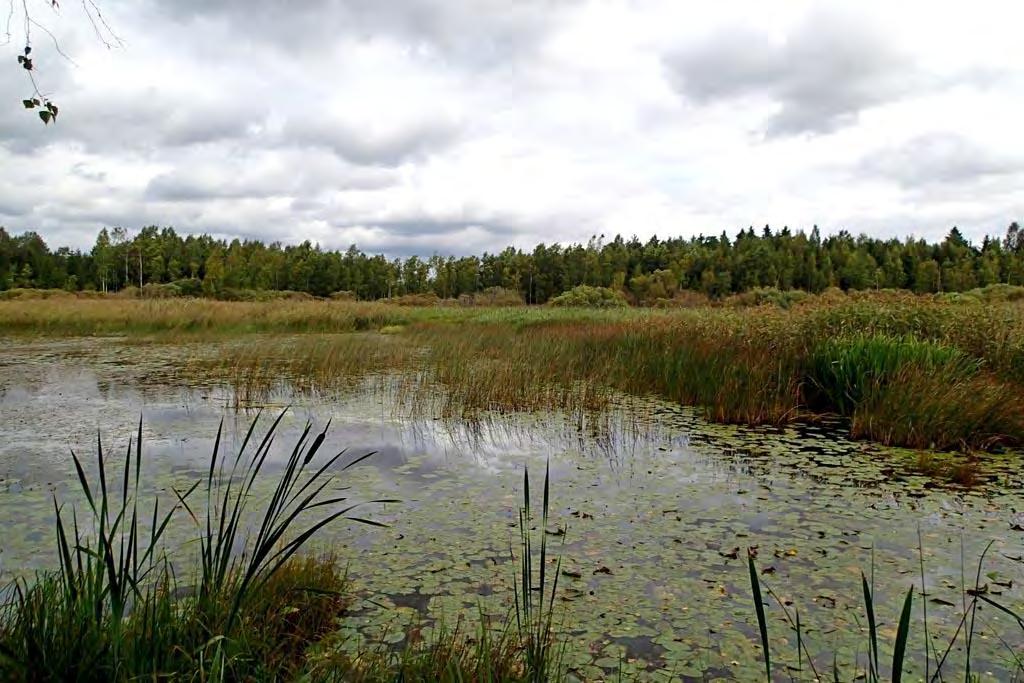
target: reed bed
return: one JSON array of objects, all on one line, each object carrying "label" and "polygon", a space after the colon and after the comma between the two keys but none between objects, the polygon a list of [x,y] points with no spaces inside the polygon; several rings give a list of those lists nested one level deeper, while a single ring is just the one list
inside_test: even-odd
[{"label": "reed bed", "polygon": [[[182,335],[217,338],[252,333],[332,333],[377,330],[420,322],[506,321],[511,324],[563,317],[565,313],[553,308],[497,307],[461,307],[454,305],[411,307],[380,302],[317,300],[242,301],[231,302],[208,299],[132,299],[108,297],[96,299],[65,298],[0,301],[0,334],[64,336],[75,335]],[[637,308],[619,311],[584,311],[572,313],[573,317],[584,319],[626,318],[653,314]]]},{"label": "reed bed", "polygon": [[216,354],[200,353],[194,355],[185,363],[184,376],[195,383],[211,376],[227,384],[231,390],[231,402],[237,408],[262,404],[269,396],[284,392],[297,392],[312,395],[358,387],[367,376],[410,371],[416,367],[420,355],[415,348],[392,335],[371,332],[355,334],[306,335],[282,337],[249,336],[230,342]]},{"label": "reed bed", "polygon": [[490,410],[560,410],[577,413],[604,410],[614,392],[656,397],[702,407],[711,420],[747,424],[779,424],[833,413],[848,419],[852,436],[917,448],[975,450],[1020,445],[1024,440],[1024,309],[1022,302],[963,302],[898,293],[816,296],[788,306],[708,307],[668,310],[634,309],[567,309],[551,307],[408,307],[376,303],[319,301],[223,302],[203,300],[53,300],[0,302],[0,332],[42,334],[121,334],[133,339],[177,340],[182,336],[227,343],[219,354],[186,367],[186,378],[216,377],[234,387],[238,405],[251,404],[287,384],[301,391],[330,390],[374,374],[403,376],[399,402],[423,413],[468,417]]},{"label": "reed bed", "polygon": [[832,413],[848,419],[851,435],[887,444],[939,450],[989,450],[1024,443],[1024,385],[1020,369],[1024,360],[1024,308],[1011,304],[969,308],[929,301],[919,304],[848,301],[842,305],[741,309],[698,309],[652,314],[515,309],[478,312],[457,321],[426,319],[413,322],[388,335],[346,335],[277,339],[272,336],[248,344],[232,345],[198,364],[193,373],[227,380],[242,401],[257,402],[283,378],[296,387],[323,390],[349,385],[360,378],[391,373],[392,404],[420,415],[478,417],[486,411],[557,410],[577,415],[604,411],[616,393],[658,397],[683,404],[701,406],[710,420],[744,424],[782,424]]},{"label": "reed bed", "polygon": [[126,299],[68,300],[49,299],[32,301],[7,301],[0,304],[0,330],[10,334],[110,335],[161,334],[220,335],[271,332],[281,333],[312,332],[324,333],[369,330],[405,323],[410,319],[406,309],[374,303],[307,301],[259,302],[229,302],[201,299],[136,300]]}]

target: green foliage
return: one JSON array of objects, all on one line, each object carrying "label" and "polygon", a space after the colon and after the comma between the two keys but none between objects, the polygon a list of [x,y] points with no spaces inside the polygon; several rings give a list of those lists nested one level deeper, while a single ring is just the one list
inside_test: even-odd
[{"label": "green foliage", "polygon": [[951,346],[912,338],[877,335],[823,340],[812,349],[806,373],[808,400],[811,406],[852,417],[852,433],[886,443],[943,449],[960,446],[983,448],[1006,441],[1018,442],[1024,432],[1024,423],[1016,387],[983,375],[981,360]]},{"label": "green foliage", "polygon": [[[519,513],[520,556],[519,561],[519,581],[513,581],[515,600],[516,624],[520,643],[523,643],[526,679],[534,683],[541,683],[556,675],[559,660],[558,647],[553,627],[554,607],[561,567],[561,557],[554,567],[553,579],[548,573],[547,550],[550,501],[550,468],[549,463],[545,471],[540,525],[537,534],[540,538],[540,549],[535,561],[533,531],[534,519],[531,506],[528,468],[524,468],[524,504]],[[564,543],[565,533],[564,528],[560,535]]]},{"label": "green foliage", "polygon": [[598,308],[607,308],[626,307],[628,303],[622,293],[605,287],[594,287],[586,285],[580,285],[555,297],[549,302],[552,306],[565,307]]},{"label": "green foliage", "polygon": [[[601,287],[624,292],[631,301],[647,306],[666,305],[681,292],[698,292],[716,301],[760,289],[752,301],[786,307],[797,300],[779,294],[796,290],[818,294],[830,288],[848,292],[903,288],[922,294],[970,291],[991,286],[1024,286],[1024,255],[1020,227],[1013,224],[1002,239],[986,237],[980,246],[967,242],[955,228],[940,242],[881,240],[842,232],[822,238],[815,227],[810,233],[746,229],[731,239],[726,235],[647,240],[615,238],[607,243],[594,237],[585,244],[539,244],[530,252],[507,248],[496,253],[459,257],[437,255],[393,260],[359,251],[355,246],[343,251],[329,251],[309,242],[285,246],[249,240],[217,240],[207,235],[180,236],[170,227],[145,226],[132,236],[124,228],[101,229],[90,252],[51,248],[33,231],[12,237],[0,227],[0,287],[59,288],[73,275],[80,289],[90,284],[99,291],[116,291],[128,285],[162,284],[187,278],[201,280],[205,296],[220,297],[226,291],[293,290],[325,298],[338,291],[349,291],[360,301],[429,294],[445,300],[481,296],[490,305],[542,304],[577,286]],[[517,294],[516,298],[493,300],[497,290]]]},{"label": "green foliage", "polygon": [[875,335],[870,337],[858,336],[846,339],[825,339],[813,348],[806,373],[809,384],[809,400],[812,405],[825,406],[847,416],[852,415],[857,407],[875,399],[875,394],[883,391],[899,380],[908,368],[924,371],[939,372],[946,378],[957,379],[973,377],[979,372],[979,362],[954,348],[912,338]]}]

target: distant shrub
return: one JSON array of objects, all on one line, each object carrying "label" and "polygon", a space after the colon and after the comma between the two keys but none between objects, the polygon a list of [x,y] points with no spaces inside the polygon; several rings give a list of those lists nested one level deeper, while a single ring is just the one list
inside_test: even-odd
[{"label": "distant shrub", "polygon": [[723,303],[727,306],[738,307],[772,305],[784,309],[788,309],[795,304],[809,300],[813,296],[802,290],[781,290],[773,288],[759,288],[728,297]]},{"label": "distant shrub", "polygon": [[[522,296],[518,291],[506,289],[501,287],[489,287],[480,292],[461,294],[455,301],[458,305],[466,307],[475,306],[521,306],[526,304]],[[446,300],[446,304],[452,300]]]},{"label": "distant shrub", "polygon": [[115,293],[115,297],[122,298],[126,298],[131,299],[140,298],[140,288],[133,286],[127,286]]},{"label": "distant shrub", "polygon": [[14,288],[8,290],[0,291],[0,300],[29,300],[59,298],[70,298],[75,295],[62,289],[44,289],[22,288]]},{"label": "distant shrub", "polygon": [[670,298],[657,298],[652,305],[656,308],[693,308],[707,306],[711,303],[709,298],[703,293],[691,290],[679,290]]},{"label": "distant shrub", "polygon": [[152,299],[171,298],[175,298],[181,296],[181,290],[176,284],[165,284],[149,283],[142,286],[141,293],[142,298]]},{"label": "distant shrub", "polygon": [[987,302],[1012,302],[1024,300],[1024,287],[1016,285],[1012,285],[1001,283],[987,286],[986,287],[972,290],[966,294],[974,295]]},{"label": "distant shrub", "polygon": [[171,283],[178,288],[181,296],[194,297],[202,296],[203,292],[202,287],[202,281],[198,278],[185,278],[176,280]]},{"label": "distant shrub", "polygon": [[418,294],[408,294],[392,298],[386,301],[395,305],[415,307],[435,306],[441,304],[442,300],[434,292],[429,292]]},{"label": "distant shrub", "polygon": [[830,286],[818,295],[820,301],[824,303],[839,303],[845,301],[849,298],[846,292],[839,288],[838,287]]},{"label": "distant shrub", "polygon": [[223,288],[216,298],[226,301],[264,302],[271,301],[310,301],[316,299],[310,293],[287,290],[260,290]]},{"label": "distant shrub", "polygon": [[624,295],[620,292],[609,288],[580,285],[551,299],[549,304],[553,306],[566,307],[609,308],[627,307],[628,303]]},{"label": "distant shrub", "polygon": [[965,292],[947,292],[936,295],[937,299],[945,303],[960,304],[977,304],[982,302],[982,297],[977,294],[977,290]]},{"label": "distant shrub", "polygon": [[356,295],[353,291],[347,290],[341,290],[330,293],[329,298],[334,301],[356,301]]}]

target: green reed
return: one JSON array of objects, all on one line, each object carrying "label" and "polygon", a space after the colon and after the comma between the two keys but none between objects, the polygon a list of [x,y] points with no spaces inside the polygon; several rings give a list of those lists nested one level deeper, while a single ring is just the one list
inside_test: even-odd
[{"label": "green reed", "polygon": [[[255,510],[253,486],[265,464],[283,415],[282,411],[253,450],[259,417],[253,420],[235,457],[222,454],[219,429],[206,478],[183,491],[173,490],[176,502],[162,513],[159,497],[154,496],[146,532],[139,486],[143,459],[141,420],[137,439],[126,449],[120,487],[107,482],[110,463],[99,441],[97,447],[98,488],[75,453],[72,457],[89,514],[84,521],[73,508],[70,521],[55,499],[55,536],[60,570],[39,575],[33,584],[21,580],[12,585],[0,615],[0,670],[19,680],[117,680],[184,675],[220,679],[272,673],[264,670],[269,661],[281,672],[296,664],[309,637],[328,631],[344,603],[340,590],[345,583],[333,559],[319,563],[296,559],[296,553],[325,526],[339,519],[380,526],[377,522],[350,514],[360,505],[325,493],[335,480],[335,465],[344,452],[331,456],[313,470],[313,462],[324,442],[326,429],[313,437],[309,422],[293,448],[266,504]],[[164,536],[172,517],[187,513],[197,526],[198,564],[187,577],[195,586],[183,587],[168,557]],[[303,646],[278,657],[270,654],[284,639]],[[200,521],[189,502],[200,489],[206,494]],[[301,618],[284,618],[296,602],[304,613]],[[252,518],[261,520],[255,537],[246,530]],[[341,472],[373,454],[352,460]]]}]

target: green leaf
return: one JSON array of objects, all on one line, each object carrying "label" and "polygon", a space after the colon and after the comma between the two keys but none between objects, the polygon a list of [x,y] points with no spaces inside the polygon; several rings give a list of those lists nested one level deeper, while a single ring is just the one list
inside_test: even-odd
[{"label": "green leaf", "polygon": [[771,674],[770,649],[766,621],[761,591],[758,577],[752,553],[748,550],[748,569],[750,577],[752,591],[764,655],[766,678],[770,683],[772,679]]},{"label": "green leaf", "polygon": [[23,104],[26,109],[29,109],[34,108],[35,105],[32,99],[26,99],[24,101],[23,99]]},{"label": "green leaf", "polygon": [[913,586],[908,591],[904,603],[897,631],[894,649],[892,669],[891,675],[893,683],[900,683],[902,675],[902,671],[907,641],[909,635],[910,617],[913,594]]},{"label": "green leaf", "polygon": [[40,117],[44,123],[44,124],[48,124],[52,118],[52,114],[48,111],[39,111],[39,114]]},{"label": "green leaf", "polygon": [[873,681],[878,679],[878,646],[877,631],[874,610],[873,597],[866,576],[862,573],[862,587],[869,628],[869,678]]}]

